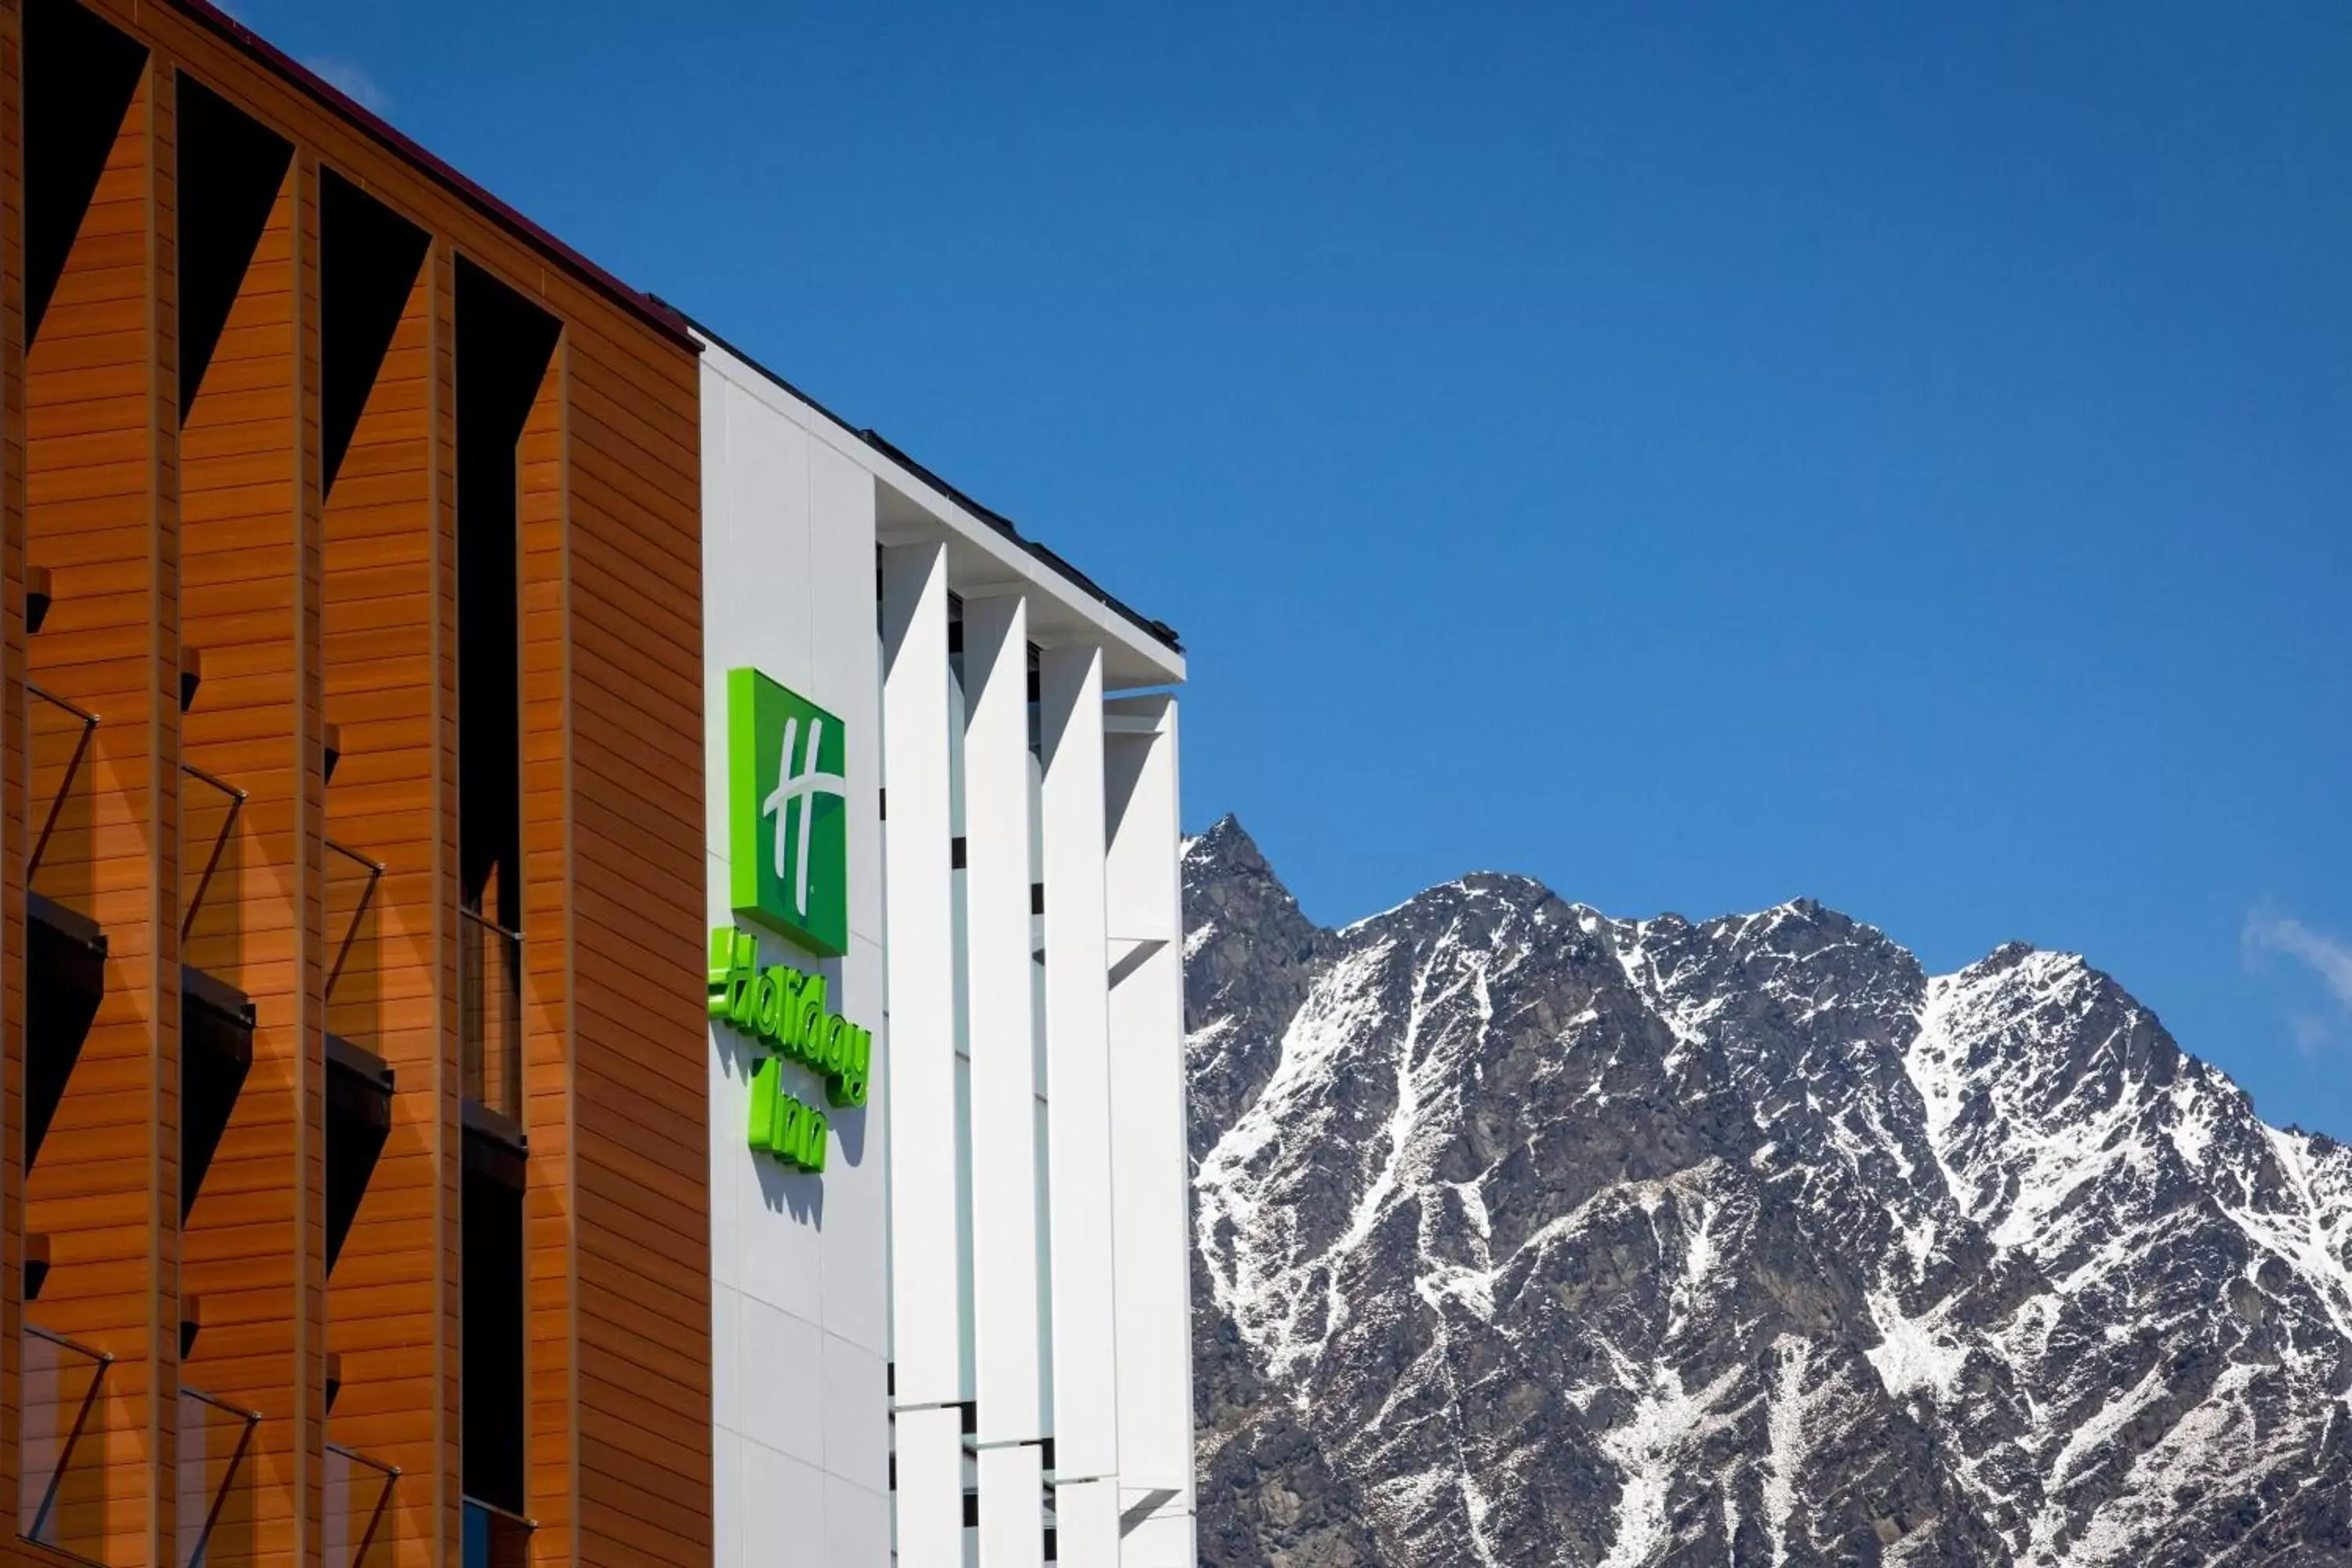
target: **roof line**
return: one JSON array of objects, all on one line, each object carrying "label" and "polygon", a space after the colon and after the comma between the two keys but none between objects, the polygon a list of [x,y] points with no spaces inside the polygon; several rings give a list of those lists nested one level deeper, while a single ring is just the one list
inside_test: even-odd
[{"label": "roof line", "polygon": [[1185,651],[1176,630],[1162,621],[1147,616],[1108,592],[1052,549],[1024,535],[1013,521],[950,484],[871,428],[856,426],[682,309],[653,294],[655,302],[723,350],[873,450],[878,452],[993,529],[1085,595],[1106,606],[1149,637],[1179,655]]},{"label": "roof line", "polygon": [[498,225],[510,230],[591,289],[625,309],[655,332],[692,353],[700,349],[681,316],[648,293],[634,289],[396,129],[380,116],[207,0],[169,0],[172,5],[217,34],[299,89],[305,92]]}]

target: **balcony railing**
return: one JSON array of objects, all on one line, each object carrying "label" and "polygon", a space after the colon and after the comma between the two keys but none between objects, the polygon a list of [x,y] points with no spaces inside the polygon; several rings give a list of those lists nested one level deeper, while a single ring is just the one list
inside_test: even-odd
[{"label": "balcony railing", "polygon": [[522,935],[498,925],[472,909],[459,909],[460,1056],[461,1086],[464,1096],[520,1125],[522,1109],[520,991]]},{"label": "balcony railing", "polygon": [[105,1516],[103,1405],[104,1383],[113,1357],[28,1322],[23,1328],[20,1411],[18,1532],[26,1539],[88,1563],[104,1563]]},{"label": "balcony railing", "polygon": [[[261,1415],[184,1384],[179,1400],[177,1501],[178,1568],[201,1568],[217,1536],[223,1541],[245,1525],[249,1510],[242,1506],[241,1470]],[[247,1543],[239,1542],[237,1548],[223,1554],[233,1558],[247,1556]]]},{"label": "balcony railing", "polygon": [[331,1441],[325,1444],[325,1510],[322,1559],[325,1568],[371,1568],[377,1563],[390,1563],[396,1552],[392,1528],[394,1494],[401,1471],[397,1468]]},{"label": "balcony railing", "polygon": [[26,683],[29,763],[26,770],[27,887],[88,916],[90,815],[84,773],[100,717],[36,685]]},{"label": "balcony railing", "polygon": [[329,933],[333,945],[324,989],[328,1032],[371,1050],[377,1049],[380,963],[375,900],[385,866],[332,839],[324,840]]},{"label": "balcony railing", "polygon": [[[246,791],[193,765],[183,763],[182,773],[199,787],[194,790],[183,789],[181,814],[183,836],[182,884],[185,900],[181,929],[182,943],[188,943],[206,909],[207,900],[231,853],[236,825],[247,797]],[[207,930],[208,937],[234,939],[234,931]],[[234,918],[234,898],[220,906]],[[202,966],[201,955],[190,956]],[[234,881],[233,866],[226,879]]]},{"label": "balcony railing", "polygon": [[535,1521],[470,1497],[462,1498],[463,1527],[463,1568],[523,1568],[528,1561],[529,1540],[537,1528]]}]

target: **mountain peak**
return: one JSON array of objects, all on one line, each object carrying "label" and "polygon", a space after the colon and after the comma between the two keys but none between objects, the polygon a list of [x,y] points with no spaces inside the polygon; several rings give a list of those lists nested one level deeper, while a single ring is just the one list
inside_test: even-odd
[{"label": "mountain peak", "polygon": [[1220,816],[1202,834],[1185,839],[1185,852],[1211,855],[1244,854],[1254,857],[1259,856],[1257,845],[1240,822],[1237,815],[1230,812]]},{"label": "mountain peak", "polygon": [[1204,832],[1182,840],[1180,858],[1181,872],[1188,884],[1236,878],[1282,888],[1282,883],[1255,839],[1233,813],[1218,817]]},{"label": "mountain peak", "polygon": [[2079,956],[2014,942],[1933,980],[1893,937],[1809,898],[1695,923],[1671,914],[1633,921],[1560,901],[1536,879],[1482,870],[1440,884],[1339,931],[1307,921],[1238,821],[1226,816],[1185,847],[1187,1065],[1195,1168],[1194,1339],[1203,1563],[1424,1567],[1569,1560],[1644,1568],[1696,1561],[2106,1568],[2132,1561],[2262,1561],[2290,1568],[2352,1561],[2352,1443],[2338,1408],[2352,1383],[2352,1158],[2332,1144],[2265,1129],[2227,1077],[2185,1058],[2151,1013]]}]

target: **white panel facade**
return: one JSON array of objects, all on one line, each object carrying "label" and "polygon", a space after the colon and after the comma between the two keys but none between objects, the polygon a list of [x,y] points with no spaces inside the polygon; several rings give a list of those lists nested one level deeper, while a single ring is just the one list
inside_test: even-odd
[{"label": "white panel facade", "polygon": [[752,667],[843,721],[848,856],[846,952],[825,958],[761,932],[758,957],[825,977],[830,1008],[874,1032],[870,1101],[835,1109],[813,1075],[784,1086],[831,1117],[826,1168],[812,1173],[749,1147],[751,1074],[764,1052],[729,1025],[714,1025],[710,1064],[715,1457],[720,1564],[1035,1568],[1048,1560],[1094,1568],[1191,1567],[1193,1538],[1175,702],[1181,652],[993,519],[714,342],[703,363],[711,924],[734,930],[729,863],[726,671]]},{"label": "white panel facade", "polygon": [[1189,1282],[1189,1183],[1182,1069],[1181,889],[1178,872],[1177,707],[1172,697],[1118,699],[1106,704],[1106,765],[1109,840],[1106,887],[1109,910],[1111,1109],[1117,1247],[1114,1265],[1119,1353],[1118,1384],[1123,1568],[1191,1568],[1193,1495]]},{"label": "white panel facade", "polygon": [[1117,1347],[1112,1261],[1116,1255],[1111,1153],[1102,660],[1098,647],[1084,645],[1044,649],[1040,658],[1040,731],[1045,768],[1041,817],[1045,906],[1044,919],[1051,1175],[1049,1200],[1052,1256],[1066,1262],[1052,1274],[1053,1390],[1057,1475],[1063,1484],[1117,1476],[1118,1466],[1116,1385]]},{"label": "white panel facade", "polygon": [[[749,1146],[750,1075],[765,1051],[730,1026],[713,1026],[709,1070],[714,1445],[719,1500],[715,1559],[721,1568],[888,1562],[890,1553],[886,1129],[878,1086],[887,1079],[880,843],[880,675],[873,605],[875,493],[871,478],[810,441],[803,409],[721,353],[704,358],[705,628],[710,926],[739,930],[729,898],[726,671],[752,666],[839,717],[845,727],[850,907],[847,953],[825,958],[760,931],[759,959],[825,976],[831,1009],[874,1032],[874,1089],[865,1108],[827,1108],[831,1147],[822,1173],[797,1172]],[[810,1074],[786,1085],[804,1102],[825,1107],[823,1086]]]},{"label": "white panel facade", "polygon": [[[978,1547],[977,1559],[981,1568],[1043,1568],[1041,1448],[1034,1445],[981,1447],[976,1459],[979,1491]],[[1015,1505],[1023,1498],[1027,1506]]]},{"label": "white panel facade", "polygon": [[951,881],[950,715],[946,552],[938,542],[885,548],[882,556],[882,632],[887,667],[884,704],[890,810],[887,820],[889,967],[893,1024],[903,1044],[885,1091],[895,1137],[891,1224],[895,1292],[901,1305],[895,1315],[896,1399],[900,1407],[953,1405],[965,1398],[961,1356],[955,987],[940,982],[958,963]]},{"label": "white panel facade", "polygon": [[967,599],[962,609],[965,688],[964,831],[966,838],[967,984],[971,1066],[969,1141],[971,1185],[978,1436],[982,1445],[1032,1441],[1044,1436],[1038,1342],[1034,1034],[1029,933],[1032,896],[1026,700],[1027,616],[1020,595]]},{"label": "white panel facade", "polygon": [[[966,1534],[963,1517],[963,1463],[959,1411],[950,1407],[903,1408],[896,1415],[898,1492],[897,1543],[898,1562],[907,1564],[940,1564],[951,1568],[965,1562]],[[847,1560],[862,1568],[866,1559]]]}]

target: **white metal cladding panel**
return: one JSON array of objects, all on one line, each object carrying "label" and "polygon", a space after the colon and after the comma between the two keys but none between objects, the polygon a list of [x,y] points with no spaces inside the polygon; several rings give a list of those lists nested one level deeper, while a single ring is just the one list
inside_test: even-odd
[{"label": "white metal cladding panel", "polygon": [[[959,1397],[971,1401],[975,1390],[972,1197],[971,1155],[971,1055],[969,947],[969,874],[961,866],[961,847],[966,832],[966,726],[968,715],[962,653],[953,655],[954,674],[949,684],[950,720],[948,742],[951,836],[958,847],[957,868],[950,875],[952,958],[950,973],[955,1058],[955,1146]],[[961,605],[950,605],[950,632],[961,650]]]},{"label": "white metal cladding panel", "polygon": [[[886,1164],[879,1110],[836,1112],[824,1174],[797,1174],[748,1148],[748,1084],[761,1051],[730,1028],[714,1027],[709,1056],[714,1450],[718,1498],[717,1555],[720,1563],[817,1563],[877,1568],[887,1560],[887,1535],[869,1527],[889,1509],[884,1324],[887,1297]],[[721,353],[703,359],[705,629],[709,923],[729,926],[725,671],[754,666],[842,717],[847,725],[850,889],[878,901],[878,680],[870,615],[860,633],[820,622],[815,605],[849,600],[872,605],[873,492],[834,478],[813,486],[810,435],[791,405]],[[834,1006],[875,1032],[877,1057],[887,1060],[879,931],[869,930],[846,958],[820,962],[762,932],[761,959],[825,973]],[[777,1367],[793,1367],[819,1399],[780,1398]],[[794,1090],[815,1104],[824,1095],[814,1078],[793,1068]]]},{"label": "white metal cladding panel", "polygon": [[1056,1469],[1059,1477],[1108,1477],[1118,1471],[1117,1386],[1107,963],[1103,699],[1099,649],[1050,648],[1041,656],[1042,739],[1045,758],[1043,823],[1045,899],[1045,929],[1051,1173],[1052,1311]]},{"label": "white metal cladding panel", "polygon": [[[889,1419],[883,1357],[872,1350],[838,1334],[826,1333],[820,1347],[822,1369],[820,1432],[826,1469],[842,1480],[885,1498],[888,1489]],[[788,1381],[777,1380],[762,1392],[767,1397],[808,1404],[814,1384],[805,1374]]]},{"label": "white metal cladding panel", "polygon": [[[1056,1562],[1070,1568],[1118,1568],[1120,1559],[1120,1523],[1118,1483],[1112,1479],[1076,1481],[1057,1479],[1055,1496],[1057,1524]],[[1056,1458],[1059,1464],[1059,1446],[1057,1441]]]},{"label": "white metal cladding panel", "polygon": [[1170,1506],[1189,1510],[1192,1493],[1187,1163],[1181,1064],[1181,951],[1177,879],[1177,730],[1172,698],[1120,699],[1107,705],[1111,933],[1110,1053],[1114,1164],[1120,1479],[1124,1490],[1171,1489],[1178,1494]]},{"label": "white metal cladding panel", "polygon": [[1108,833],[1107,870],[1108,929],[1112,941],[1172,941],[1178,936],[1181,920],[1176,820],[1175,701],[1171,696],[1117,698],[1105,704]]},{"label": "white metal cladding panel", "polygon": [[[891,1037],[882,1001],[887,994],[883,948],[853,930],[848,954],[838,963],[846,994],[856,1002],[855,1022],[870,1029],[873,1037],[867,1104],[858,1109],[829,1108],[834,1137],[832,1156],[841,1169],[856,1171],[858,1180],[843,1181],[828,1171],[821,1218],[820,1283],[824,1319],[829,1332],[840,1334],[886,1361],[891,1353],[887,1255],[890,1186],[889,1121],[887,1106]],[[878,1409],[887,1399],[887,1387],[877,1380],[875,1395]],[[811,1079],[812,1091],[822,1092],[822,1086]]]},{"label": "white metal cladding panel", "polygon": [[827,1568],[848,1564],[886,1564],[891,1561],[892,1499],[887,1492],[876,1492],[846,1483],[835,1476],[825,1477],[823,1556],[818,1560]]},{"label": "white metal cladding panel", "polygon": [[737,1454],[738,1473],[733,1483],[737,1499],[753,1505],[718,1521],[719,1563],[730,1568],[828,1568],[821,1552],[825,1532],[825,1477],[818,1468],[757,1445],[744,1445]]},{"label": "white metal cladding panel", "polygon": [[965,600],[963,640],[967,714],[964,753],[968,995],[971,1070],[970,1119],[975,1379],[981,1444],[1017,1442],[1045,1436],[1040,1382],[1034,1020],[1030,942],[1030,816],[1025,603],[1018,595]]},{"label": "white metal cladding panel", "polygon": [[830,707],[814,689],[814,639],[810,608],[818,587],[811,581],[813,549],[808,483],[809,443],[804,431],[767,405],[753,390],[730,381],[725,391],[728,423],[726,512],[723,530],[710,531],[707,519],[706,556],[711,549],[709,531],[716,531],[722,569],[707,576],[706,643],[718,639],[720,653],[739,663],[756,663],[773,678]]},{"label": "white metal cladding panel", "polygon": [[[1198,1568],[1194,1518],[1188,1509],[1177,1512],[1177,1502],[1171,1502],[1160,1510],[1139,1517],[1120,1539],[1117,1568]],[[1149,1496],[1129,1503],[1129,1508],[1139,1507]]]},{"label": "white metal cladding panel", "polygon": [[898,1560],[902,1568],[951,1568],[964,1560],[962,1457],[960,1412],[950,1406],[900,1410],[896,1418],[896,1520]]},{"label": "white metal cladding panel", "polygon": [[979,1534],[979,1568],[1043,1568],[1042,1464],[1040,1449],[1032,1445],[980,1449],[978,1463],[980,1508]]},{"label": "white metal cladding panel", "polygon": [[[808,466],[809,500],[813,515],[822,521],[811,539],[811,578],[827,590],[814,596],[808,611],[818,685],[855,700],[851,707],[826,704],[847,726],[847,763],[851,776],[861,782],[847,803],[849,845],[854,864],[880,864],[879,819],[881,672],[875,598],[875,494],[872,478],[829,447],[812,443]],[[854,934],[882,942],[883,879],[877,876],[853,879],[848,890],[848,930]]]},{"label": "white metal cladding panel", "polygon": [[952,905],[949,758],[950,709],[945,547],[927,542],[883,551],[885,767],[888,799],[886,833],[887,959],[892,1048],[887,1089],[892,1166],[890,1197],[894,1357],[898,1406],[950,1405],[961,1398],[954,984],[957,963]]}]

